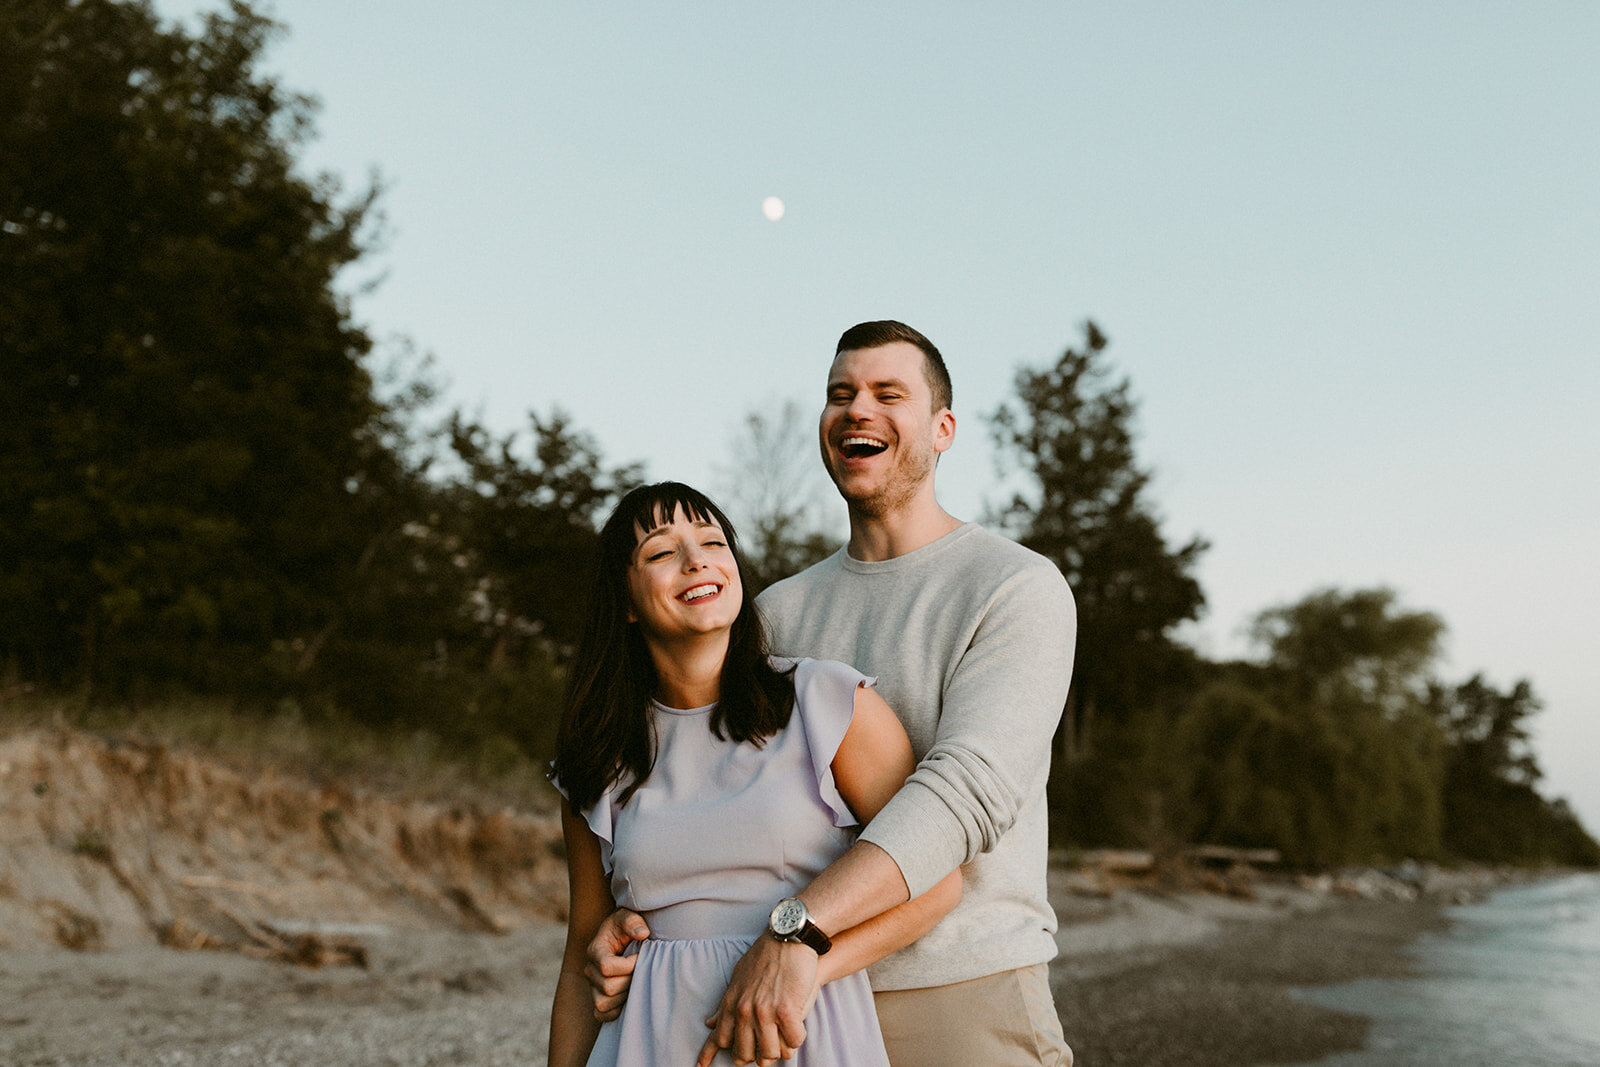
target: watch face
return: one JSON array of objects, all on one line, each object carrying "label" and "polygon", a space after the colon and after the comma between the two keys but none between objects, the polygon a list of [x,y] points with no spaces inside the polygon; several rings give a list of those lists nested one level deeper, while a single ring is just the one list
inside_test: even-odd
[{"label": "watch face", "polygon": [[801,930],[806,914],[804,906],[798,899],[790,898],[779,903],[771,913],[770,924],[772,931],[780,937],[790,936]]}]

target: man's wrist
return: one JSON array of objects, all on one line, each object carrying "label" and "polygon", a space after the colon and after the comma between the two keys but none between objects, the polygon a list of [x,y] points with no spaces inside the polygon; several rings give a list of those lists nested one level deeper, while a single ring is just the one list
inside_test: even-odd
[{"label": "man's wrist", "polygon": [[787,943],[799,943],[811,948],[819,957],[827,953],[831,946],[831,939],[812,919],[804,902],[796,897],[788,897],[778,902],[769,916],[768,932],[776,940]]}]

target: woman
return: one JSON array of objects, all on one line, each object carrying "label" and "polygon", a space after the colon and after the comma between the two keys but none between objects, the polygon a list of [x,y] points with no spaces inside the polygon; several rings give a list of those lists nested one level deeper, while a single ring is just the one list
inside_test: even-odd
[{"label": "woman", "polygon": [[[554,776],[566,799],[563,815],[571,893],[566,949],[551,1016],[550,1066],[693,1064],[707,1038],[706,1019],[715,1010],[735,964],[766,925],[775,903],[797,892],[838,855],[901,785],[914,766],[906,734],[867,678],[841,663],[768,659],[759,614],[743,595],[734,529],[712,501],[684,484],[668,482],[636,489],[623,498],[601,531],[591,613],[568,686]],[[796,1065],[887,1065],[863,967],[922,935],[956,904],[961,891],[958,871],[925,895],[852,930],[837,933],[819,961],[819,987],[801,1049],[757,1049],[760,1064],[794,1055]],[[641,946],[622,1017],[602,1026],[595,1020],[583,971],[587,946],[601,922],[620,904],[643,914],[652,934]]]}]

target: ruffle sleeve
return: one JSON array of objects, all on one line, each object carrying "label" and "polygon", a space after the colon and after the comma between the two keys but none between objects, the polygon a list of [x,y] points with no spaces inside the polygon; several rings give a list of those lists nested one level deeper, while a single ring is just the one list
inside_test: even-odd
[{"label": "ruffle sleeve", "polygon": [[[600,797],[594,806],[579,813],[600,841],[604,873],[609,877],[613,869],[612,854],[618,785],[612,784]],[[568,793],[559,780],[552,765],[546,776],[548,781],[564,798],[568,798]]]},{"label": "ruffle sleeve", "polygon": [[838,827],[858,826],[858,821],[839,792],[830,765],[853,719],[855,692],[861,686],[875,686],[876,678],[865,675],[844,663],[828,660],[801,659],[796,661],[794,679],[796,698],[795,711],[806,738],[821,799],[833,814],[834,825]]}]

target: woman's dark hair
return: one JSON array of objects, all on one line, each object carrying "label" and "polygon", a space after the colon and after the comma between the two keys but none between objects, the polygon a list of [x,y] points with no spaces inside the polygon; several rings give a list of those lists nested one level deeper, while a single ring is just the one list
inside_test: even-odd
[{"label": "woman's dark hair", "polygon": [[[693,521],[715,521],[721,528],[742,575],[745,571],[732,523],[708,497],[683,483],[664,482],[637,488],[623,496],[602,528],[591,582],[589,615],[569,675],[558,734],[554,770],[574,812],[588,809],[615,783],[625,783],[618,800],[623,803],[650,775],[656,756],[655,739],[647,709],[659,679],[639,626],[627,620],[631,606],[627,576],[639,535],[682,515]],[[729,646],[722,670],[719,701],[708,723],[715,736],[760,745],[789,722],[794,697],[791,677],[770,665],[765,630],[751,598],[746,597],[731,627]]]}]

